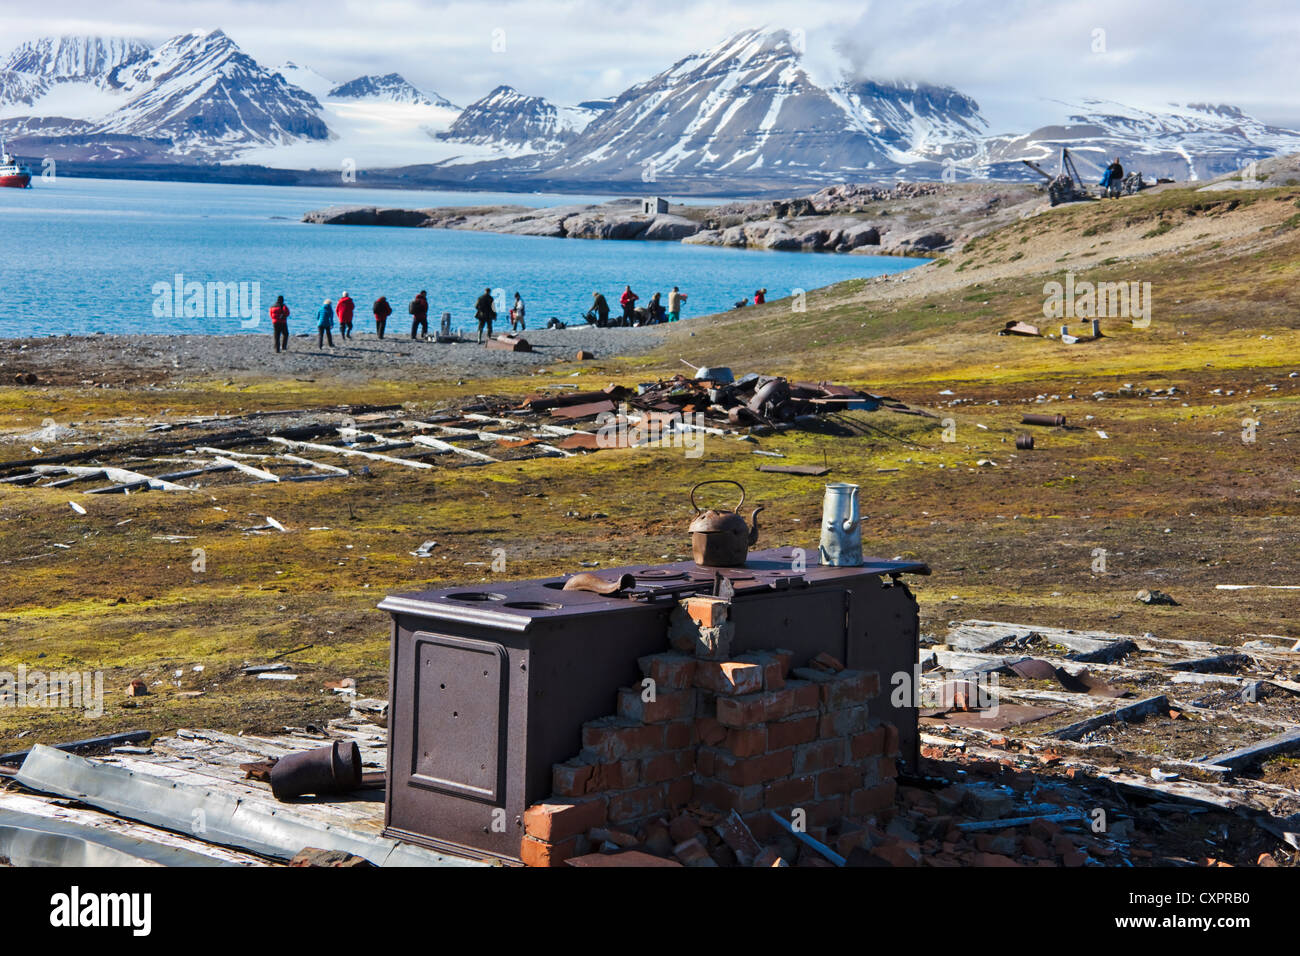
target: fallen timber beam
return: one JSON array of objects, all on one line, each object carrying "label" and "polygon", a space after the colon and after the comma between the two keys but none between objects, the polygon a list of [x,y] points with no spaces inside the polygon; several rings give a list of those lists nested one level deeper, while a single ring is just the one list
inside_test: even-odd
[{"label": "fallen timber beam", "polygon": [[482,453],[462,448],[429,436],[421,435],[413,435],[412,439],[415,443],[430,447],[437,451],[454,453],[483,463],[496,463],[500,460]]},{"label": "fallen timber beam", "polygon": [[1241,770],[1278,754],[1285,753],[1300,749],[1300,730],[1292,730],[1235,750],[1215,756],[1205,758],[1206,763],[1235,770]]},{"label": "fallen timber beam", "polygon": [[[566,437],[576,434],[587,434],[580,430],[561,426],[542,423],[530,423],[512,419],[485,415],[478,413],[468,413],[463,415],[464,419],[470,421],[481,421],[508,427],[526,428],[538,433],[558,437]],[[412,421],[404,424],[416,425]]]},{"label": "fallen timber beam", "polygon": [[231,458],[248,459],[274,462],[278,460],[288,461],[294,463],[341,475],[349,475],[350,471],[346,469],[287,453],[269,454],[258,454],[218,449],[205,446],[198,446],[195,451]]},{"label": "fallen timber beam", "polygon": [[1125,723],[1143,718],[1160,710],[1169,708],[1169,701],[1167,695],[1158,695],[1097,716],[1092,717],[1047,734],[1044,736],[1065,740],[1077,740],[1086,734],[1105,726],[1120,722]]},{"label": "fallen timber beam", "polygon": [[156,490],[177,491],[190,491],[187,487],[125,469],[108,466],[87,467],[73,466],[57,466],[37,465],[31,469],[36,472],[57,474],[65,472],[80,476],[104,476],[115,483],[136,485],[145,484]]},{"label": "fallen timber beam", "polygon": [[245,474],[263,481],[279,483],[280,477],[272,473],[217,454],[214,458],[215,463],[229,466]]},{"label": "fallen timber beam", "polygon": [[267,440],[292,448],[336,454],[352,457],[360,457],[370,460],[381,461],[421,469],[433,469],[433,465],[427,462],[401,458],[353,449],[302,441],[296,441],[275,436],[267,436]]}]

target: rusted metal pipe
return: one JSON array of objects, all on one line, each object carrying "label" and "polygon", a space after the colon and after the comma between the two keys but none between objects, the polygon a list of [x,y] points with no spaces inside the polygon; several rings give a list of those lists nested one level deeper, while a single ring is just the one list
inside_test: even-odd
[{"label": "rusted metal pipe", "polygon": [[273,795],[279,800],[286,800],[306,794],[324,795],[350,792],[361,787],[362,779],[362,765],[358,744],[354,741],[334,741],[330,746],[288,755],[279,759],[271,771],[270,779]]},{"label": "rusted metal pipe", "polygon": [[1033,435],[1026,433],[1018,434],[1015,440],[1015,445],[1018,450],[1033,450],[1035,446],[1035,440]]},{"label": "rusted metal pipe", "polygon": [[1064,426],[1066,421],[1065,416],[1058,414],[1054,415],[1040,414],[1025,414],[1022,418],[1022,424],[1029,425],[1054,426]]}]

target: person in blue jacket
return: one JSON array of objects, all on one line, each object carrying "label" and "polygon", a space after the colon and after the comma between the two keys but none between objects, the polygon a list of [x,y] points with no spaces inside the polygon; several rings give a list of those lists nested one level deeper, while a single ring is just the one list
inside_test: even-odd
[{"label": "person in blue jacket", "polygon": [[332,349],[334,345],[332,337],[332,331],[334,316],[331,300],[326,299],[318,310],[316,315],[318,330],[318,347],[322,350],[327,339]]}]

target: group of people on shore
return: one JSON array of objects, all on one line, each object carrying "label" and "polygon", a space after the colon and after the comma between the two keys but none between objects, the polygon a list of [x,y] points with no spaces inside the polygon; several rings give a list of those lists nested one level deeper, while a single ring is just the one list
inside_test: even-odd
[{"label": "group of people on shore", "polygon": [[[623,311],[611,321],[611,307],[603,294],[594,291],[592,305],[583,317],[589,324],[601,327],[637,326],[679,321],[687,295],[674,286],[664,306],[659,292],[654,293],[645,307],[637,309],[638,297],[628,284],[618,301]],[[336,320],[340,339],[345,341],[353,338],[355,302],[345,290],[337,300],[325,299],[315,313],[318,348],[335,347],[334,332]],[[485,288],[474,304],[479,344],[491,338],[498,317],[495,299],[490,288]],[[269,310],[276,353],[288,350],[290,310],[281,294]],[[428,338],[428,294],[422,289],[407,306],[411,321],[410,338]],[[384,295],[373,302],[372,309],[377,339],[384,339],[388,319],[394,310]],[[526,330],[526,307],[520,293],[516,291],[508,315],[511,332]],[[450,313],[444,312],[442,322],[441,335],[450,336]],[[554,319],[549,327],[565,328],[564,324]]]},{"label": "group of people on shore", "polygon": [[683,305],[688,296],[675,285],[668,296],[666,309],[661,299],[661,292],[655,291],[644,308],[638,309],[636,304],[640,298],[627,284],[618,301],[623,312],[611,321],[611,309],[605,296],[598,291],[593,292],[592,307],[583,315],[588,324],[600,327],[630,327],[679,321]]}]

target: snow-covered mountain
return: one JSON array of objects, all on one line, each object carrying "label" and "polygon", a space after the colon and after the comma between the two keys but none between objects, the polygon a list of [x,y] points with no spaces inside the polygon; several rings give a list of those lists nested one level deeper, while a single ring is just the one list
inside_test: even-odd
[{"label": "snow-covered mountain", "polygon": [[507,85],[500,85],[486,96],[466,107],[449,129],[439,137],[447,141],[493,147],[512,152],[554,152],[573,139],[597,116],[603,114],[598,101],[571,108],[559,108],[542,97],[526,95]]},{"label": "snow-covered mountain", "polygon": [[657,177],[797,178],[805,181],[888,176],[908,166],[920,174],[937,172],[944,155],[975,152],[986,125],[975,101],[950,88],[911,83],[842,81],[822,86],[803,65],[803,53],[787,31],[745,31],[704,52],[684,58],[666,70],[621,94],[611,109],[594,121],[544,167],[549,174],[561,178],[639,179],[650,166]]},{"label": "snow-covered mountain", "polygon": [[453,109],[457,108],[450,101],[436,93],[420,90],[396,72],[383,75],[365,75],[334,87],[327,94],[327,99],[343,99],[370,100],[431,106]]},{"label": "snow-covered mountain", "polygon": [[[253,145],[283,145],[301,139],[325,139],[330,133],[319,115],[320,105],[314,96],[261,67],[220,30],[177,36],[153,50],[138,41],[91,37],[49,38],[22,45],[9,57],[7,77],[36,77],[45,84],[39,96],[9,100],[0,127],[10,135],[39,133],[46,148],[64,138],[64,155],[79,159],[157,159],[162,152],[174,159],[218,160]],[[23,78],[7,86],[17,93],[23,89]],[[113,142],[112,150],[98,150],[96,142]],[[131,142],[138,141],[139,151],[132,152]]]},{"label": "snow-covered mountain", "polygon": [[746,30],[610,98],[565,107],[502,85],[463,110],[395,73],[367,75],[343,82],[291,61],[268,71],[219,30],[176,36],[154,49],[139,39],[85,36],[48,37],[21,44],[0,66],[0,132],[18,155],[99,162],[237,163],[295,169],[364,171],[409,166],[435,167],[436,177],[507,188],[552,183],[637,182],[646,178],[719,189],[938,178],[952,172],[959,178],[1035,179],[1020,160],[1030,159],[1053,171],[1062,145],[1069,147],[1085,177],[1117,154],[1128,169],[1180,178],[1210,178],[1270,155],[1300,151],[1300,132],[1269,127],[1230,106],[1195,104],[1150,110],[1097,101],[1059,105],[1062,122],[1029,132],[990,136],[977,102],[952,87],[851,76],[812,66],[793,36],[784,30]]},{"label": "snow-covered mountain", "polygon": [[37,111],[43,116],[60,115],[78,118],[105,108],[105,95],[117,87],[116,75],[120,70],[148,56],[151,48],[142,41],[127,38],[87,36],[44,37],[23,43],[13,50],[0,71],[0,115]]},{"label": "snow-covered mountain", "polygon": [[260,66],[219,29],[208,33],[191,33],[168,40],[146,60],[118,71],[119,80],[129,99],[98,126],[103,132],[147,136],[166,136],[174,142],[178,153],[199,152],[209,159],[215,150],[240,148],[256,144],[284,144],[300,139],[326,139],[330,133],[319,115],[320,103],[309,93],[287,83],[283,77]]},{"label": "snow-covered mountain", "polygon": [[42,76],[53,79],[72,79],[103,78],[109,76],[117,67],[135,62],[148,56],[151,48],[144,41],[119,37],[77,36],[44,37],[22,43],[10,54],[2,69]]},{"label": "snow-covered mountain", "polygon": [[1143,110],[1108,101],[1086,100],[1077,105],[1061,104],[1070,113],[1063,123],[1039,128],[1028,134],[991,137],[984,144],[982,154],[968,165],[979,173],[1000,179],[1036,177],[1020,160],[1035,161],[1054,173],[1062,147],[1068,147],[1083,175],[1099,174],[1112,158],[1119,156],[1127,169],[1153,176],[1166,176],[1181,180],[1207,179],[1238,170],[1250,162],[1279,154],[1300,151],[1300,132],[1264,125],[1234,106],[1219,104],[1174,104],[1159,110]]}]

